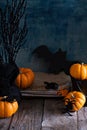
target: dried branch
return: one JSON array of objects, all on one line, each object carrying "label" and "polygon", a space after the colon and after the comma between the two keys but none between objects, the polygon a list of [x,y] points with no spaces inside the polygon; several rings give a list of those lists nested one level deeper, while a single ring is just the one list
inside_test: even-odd
[{"label": "dried branch", "polygon": [[0,30],[1,28],[0,34],[2,41],[1,43],[5,54],[4,55],[5,56],[2,56],[2,53],[1,55],[2,57],[6,57],[5,58],[4,62],[15,62],[19,49],[20,49],[24,42],[24,40],[26,36],[28,31],[26,21],[26,16],[25,12],[26,8],[26,0],[11,0],[10,4],[7,0],[7,3],[3,12],[3,9],[0,9]]}]

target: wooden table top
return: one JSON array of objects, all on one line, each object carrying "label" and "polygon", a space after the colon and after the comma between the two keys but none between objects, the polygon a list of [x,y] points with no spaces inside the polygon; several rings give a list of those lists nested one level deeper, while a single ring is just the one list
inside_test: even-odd
[{"label": "wooden table top", "polygon": [[72,113],[72,116],[70,116],[66,113],[63,113],[64,107],[63,99],[55,98],[30,98],[28,97],[27,99],[23,99],[20,105],[18,110],[12,117],[3,119],[0,119],[0,130],[87,130],[87,108],[86,106],[82,108],[82,109],[77,112]]},{"label": "wooden table top", "polygon": [[[65,89],[70,90],[71,88],[71,80],[70,76],[65,74],[64,72],[60,72],[59,74],[52,74],[41,72],[35,72],[35,78],[32,84],[29,88],[22,90],[21,89],[22,96],[31,97],[31,96],[33,97],[37,96],[35,97],[61,97],[60,93],[58,96],[58,93],[56,93],[62,89]],[[56,89],[46,89],[46,84],[43,82],[54,83],[58,84],[58,89],[54,90]]]}]

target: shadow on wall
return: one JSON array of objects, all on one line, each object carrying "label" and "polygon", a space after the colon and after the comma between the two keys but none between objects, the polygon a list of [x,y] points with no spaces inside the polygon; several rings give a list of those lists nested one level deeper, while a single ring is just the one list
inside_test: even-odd
[{"label": "shadow on wall", "polygon": [[38,59],[43,62],[46,67],[47,65],[47,72],[50,73],[58,74],[59,72],[63,71],[67,74],[69,74],[69,69],[72,64],[75,63],[80,62],[78,61],[70,61],[66,59],[67,52],[66,51],[62,51],[62,50],[60,47],[59,49],[56,53],[52,53],[48,48],[48,47],[44,45],[40,45],[42,46],[37,47],[32,53],[35,57],[36,62]]}]

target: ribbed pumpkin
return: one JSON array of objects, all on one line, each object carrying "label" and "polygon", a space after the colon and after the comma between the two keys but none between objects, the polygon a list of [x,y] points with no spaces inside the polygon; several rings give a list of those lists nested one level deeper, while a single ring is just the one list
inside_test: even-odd
[{"label": "ribbed pumpkin", "polygon": [[15,81],[15,84],[21,89],[25,89],[29,87],[30,87],[33,82],[35,76],[33,71],[31,69],[27,68],[19,68],[19,73]]},{"label": "ribbed pumpkin", "polygon": [[73,64],[70,68],[70,74],[73,78],[81,80],[83,80],[87,79],[87,64],[81,63],[83,64],[77,63],[75,64]]},{"label": "ribbed pumpkin", "polygon": [[13,102],[2,101],[3,98],[6,98],[4,97],[0,97],[0,118],[4,118],[11,117],[14,113],[15,115],[15,113],[18,109],[18,105],[17,101],[14,100]]},{"label": "ribbed pumpkin", "polygon": [[65,105],[69,111],[77,111],[81,109],[84,105],[86,101],[86,97],[85,96],[82,92],[76,91],[71,91],[73,92],[69,92],[65,98],[64,101],[65,99]]}]

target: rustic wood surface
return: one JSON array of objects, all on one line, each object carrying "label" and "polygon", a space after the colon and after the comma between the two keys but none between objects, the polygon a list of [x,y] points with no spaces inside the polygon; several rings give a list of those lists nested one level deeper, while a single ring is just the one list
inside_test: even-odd
[{"label": "rustic wood surface", "polygon": [[[69,76],[65,75],[64,71],[57,75],[50,74],[50,75],[46,73],[42,73],[38,72],[40,73],[35,73],[35,78],[34,82],[30,88],[25,90],[21,90],[22,96],[24,97],[21,103],[20,103],[18,111],[11,117],[9,118],[0,119],[0,130],[87,130],[87,108],[86,106],[77,112],[72,113],[72,117],[71,115],[70,117],[68,113],[64,113],[64,108],[65,108],[63,100],[63,97],[59,95],[57,95],[57,93],[61,88],[64,89],[69,88],[71,84],[71,80]],[[44,82],[44,81],[51,82],[55,82],[59,84],[59,86],[58,90],[49,90],[45,89]]]},{"label": "rustic wood surface", "polygon": [[[69,90],[71,86],[71,79],[69,75],[66,75],[63,71],[58,74],[52,74],[41,72],[34,72],[35,74],[35,78],[33,83],[30,87],[25,90],[21,90],[22,96],[26,96],[27,98],[27,96],[38,97],[55,97],[59,96],[60,98],[60,95],[57,95],[57,91],[61,89],[65,89]],[[57,90],[49,89],[49,90],[45,88],[46,84],[45,86],[44,81],[46,81],[50,83],[50,82],[54,82],[58,84],[58,86],[59,86]]]},{"label": "rustic wood surface", "polygon": [[66,113],[64,113],[64,106],[63,99],[61,98],[31,98],[27,97],[27,98],[22,100],[21,105],[20,103],[19,108],[18,110],[12,117],[3,119],[0,119],[0,130],[87,130],[87,108],[86,106],[82,108],[82,109],[77,112],[72,113],[72,116],[70,116]]}]

